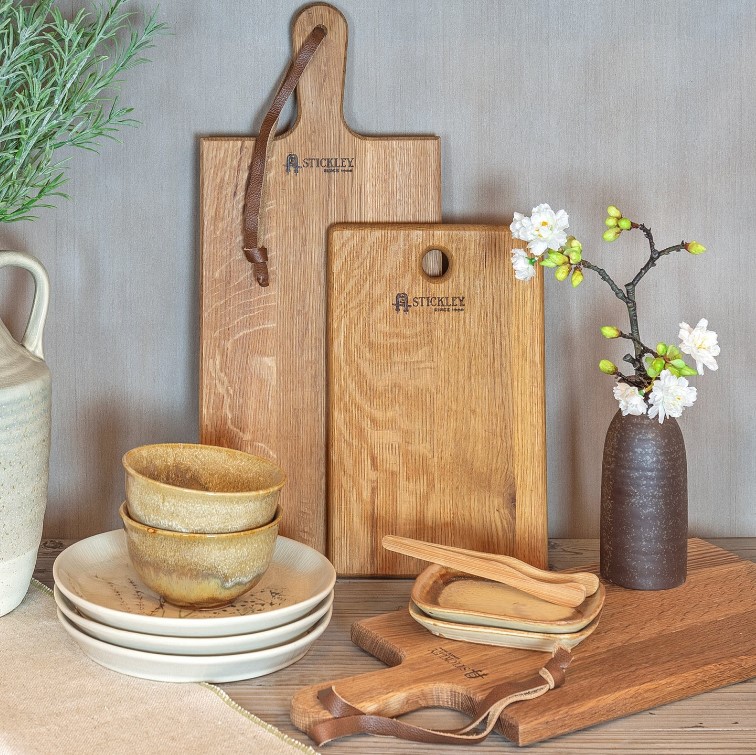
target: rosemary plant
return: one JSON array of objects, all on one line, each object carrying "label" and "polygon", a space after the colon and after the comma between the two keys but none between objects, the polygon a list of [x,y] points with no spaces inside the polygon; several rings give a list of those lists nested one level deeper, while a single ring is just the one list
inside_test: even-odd
[{"label": "rosemary plant", "polygon": [[51,206],[50,198],[67,196],[59,189],[66,180],[65,169],[71,155],[63,148],[74,147],[95,151],[102,138],[113,138],[122,127],[138,125],[130,116],[134,108],[119,105],[117,93],[121,73],[147,60],[141,56],[165,27],[152,16],[142,25],[135,24],[131,14],[120,9],[126,0],[118,0],[90,11],[80,10],[71,21],[65,18],[52,0],[37,0],[29,4],[13,0],[0,0],[0,222],[34,219],[33,209]]}]

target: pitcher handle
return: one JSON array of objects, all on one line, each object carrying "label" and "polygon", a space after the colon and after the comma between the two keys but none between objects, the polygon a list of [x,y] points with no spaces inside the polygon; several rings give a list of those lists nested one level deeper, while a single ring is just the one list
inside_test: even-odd
[{"label": "pitcher handle", "polygon": [[45,267],[34,257],[25,253],[13,251],[0,251],[0,268],[11,266],[18,267],[26,270],[32,275],[35,285],[35,291],[31,310],[21,344],[25,348],[32,354],[40,359],[44,359],[42,342],[43,331],[49,304],[49,280]]}]

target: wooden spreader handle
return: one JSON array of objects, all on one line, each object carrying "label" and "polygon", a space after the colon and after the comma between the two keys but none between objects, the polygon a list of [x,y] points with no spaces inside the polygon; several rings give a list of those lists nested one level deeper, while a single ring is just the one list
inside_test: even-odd
[{"label": "wooden spreader handle", "polygon": [[382,544],[386,549],[487,579],[503,583],[551,603],[571,607],[579,606],[586,598],[586,587],[576,581],[560,583],[545,581],[528,576],[506,564],[482,558],[480,554],[470,555],[459,553],[452,548],[396,536],[388,535],[383,538]]},{"label": "wooden spreader handle", "polygon": [[598,576],[589,572],[562,573],[544,570],[513,557],[499,554],[474,551],[440,544],[438,547],[462,555],[473,556],[507,565],[525,575],[541,581],[561,584],[577,582],[585,587],[586,596],[593,595],[598,589],[601,583]]}]

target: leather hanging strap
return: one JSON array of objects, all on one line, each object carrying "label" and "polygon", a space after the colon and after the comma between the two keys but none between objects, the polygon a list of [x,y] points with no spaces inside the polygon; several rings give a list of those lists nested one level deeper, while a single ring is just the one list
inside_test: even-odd
[{"label": "leather hanging strap", "polygon": [[454,730],[433,730],[402,722],[396,719],[375,714],[367,714],[347,702],[331,687],[319,691],[318,700],[335,717],[313,726],[308,733],[318,746],[339,738],[356,734],[367,734],[389,736],[409,741],[437,744],[475,744],[485,739],[494,728],[503,710],[513,702],[536,698],[564,683],[565,671],[572,659],[569,650],[558,644],[553,656],[536,675],[520,682],[506,682],[492,688],[483,701],[477,705],[475,717],[467,726]]},{"label": "leather hanging strap", "polygon": [[298,81],[326,35],[326,28],[317,25],[307,37],[290,65],[270,107],[264,119],[254,148],[248,175],[243,214],[243,248],[246,258],[252,263],[256,282],[263,287],[270,285],[267,265],[268,257],[266,248],[259,245],[258,236],[260,211],[269,143],[282,109],[297,85]]}]

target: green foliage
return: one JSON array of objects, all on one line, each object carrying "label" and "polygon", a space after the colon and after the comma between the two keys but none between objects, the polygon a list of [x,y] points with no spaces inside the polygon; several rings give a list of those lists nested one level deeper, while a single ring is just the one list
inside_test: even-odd
[{"label": "green foliage", "polygon": [[126,0],[115,0],[108,6],[89,11],[80,10],[72,20],[65,19],[52,0],[40,0],[25,5],[15,0],[0,0],[0,223],[34,218],[33,210],[38,207],[49,207],[51,198],[65,195],[59,189],[66,180],[65,169],[70,156],[61,156],[60,149],[72,147],[96,151],[101,138],[113,138],[122,127],[138,124],[130,116],[133,108],[119,106],[117,94],[121,73],[147,60],[140,55],[153,46],[154,37],[165,29],[165,25],[156,22],[154,15],[142,26],[134,25],[131,14],[119,10]]}]

